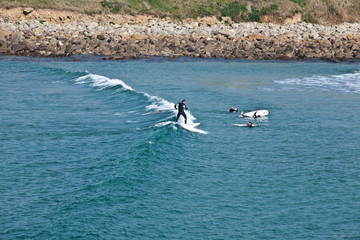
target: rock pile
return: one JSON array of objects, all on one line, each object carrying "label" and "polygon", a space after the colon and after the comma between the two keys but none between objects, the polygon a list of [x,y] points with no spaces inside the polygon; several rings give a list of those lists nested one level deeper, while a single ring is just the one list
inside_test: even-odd
[{"label": "rock pile", "polygon": [[16,22],[0,19],[0,54],[5,55],[39,56],[46,57],[66,56],[84,54],[103,55],[110,59],[123,59],[156,56],[176,57],[183,56],[209,58],[224,58],[269,59],[294,59],[299,60],[315,58],[337,60],[360,59],[360,24],[350,24],[346,23],[341,25],[326,26],[303,23],[284,25],[280,25],[269,23],[246,23],[227,25],[220,24],[212,25],[206,25],[195,22],[182,24],[160,20],[150,20],[146,23],[133,25],[127,24],[102,23],[92,22],[88,23],[80,22],[73,22],[61,24],[57,23],[49,23],[44,20],[23,20]]}]

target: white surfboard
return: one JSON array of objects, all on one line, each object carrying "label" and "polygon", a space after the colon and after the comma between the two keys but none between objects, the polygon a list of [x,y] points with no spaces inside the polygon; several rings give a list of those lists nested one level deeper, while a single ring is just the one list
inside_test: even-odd
[{"label": "white surfboard", "polygon": [[[248,127],[248,125],[246,124],[233,124],[231,125],[242,127]],[[253,124],[252,127],[260,126],[261,125],[257,125]]]},{"label": "white surfboard", "polygon": [[186,124],[182,122],[179,122],[178,125],[179,125],[183,128],[189,131],[203,134],[207,134],[207,132],[203,130],[196,128],[199,124],[200,126],[200,123]]},{"label": "white surfboard", "polygon": [[[270,113],[269,112],[268,110],[257,110],[257,111],[256,115],[260,115],[260,117],[266,116]],[[254,115],[256,111],[252,111],[250,112],[244,113],[243,115],[244,117],[253,118]],[[241,115],[240,117],[242,117]]]},{"label": "white surfboard", "polygon": [[190,123],[186,124],[182,122],[180,122],[179,125],[183,126],[181,127],[186,127],[186,126],[195,128],[196,127],[200,125],[200,123]]}]

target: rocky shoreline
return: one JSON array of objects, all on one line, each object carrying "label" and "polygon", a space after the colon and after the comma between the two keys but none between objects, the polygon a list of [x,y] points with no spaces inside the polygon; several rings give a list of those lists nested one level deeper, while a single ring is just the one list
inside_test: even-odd
[{"label": "rocky shoreline", "polygon": [[345,23],[340,25],[326,26],[303,23],[284,25],[268,23],[241,23],[229,25],[221,24],[179,23],[168,20],[149,20],[144,23],[131,24],[131,23],[118,24],[111,22],[102,23],[96,22],[72,22],[54,23],[43,20],[32,19],[16,21],[0,18],[0,55],[12,55],[42,57],[60,57],[87,54],[104,56],[105,59],[116,60],[154,56],[168,57],[173,58],[182,56],[208,58],[242,58],[250,60],[259,59],[301,60],[316,58],[337,61],[360,59],[360,24],[353,24]]}]

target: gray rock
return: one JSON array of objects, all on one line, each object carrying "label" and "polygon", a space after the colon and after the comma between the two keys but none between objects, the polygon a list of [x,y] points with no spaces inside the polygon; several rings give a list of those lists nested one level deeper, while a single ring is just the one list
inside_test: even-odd
[{"label": "gray rock", "polygon": [[23,10],[23,14],[26,15],[27,15],[34,11],[34,9],[32,8],[26,8]]},{"label": "gray rock", "polygon": [[18,52],[22,51],[26,49],[26,45],[22,43],[19,43],[14,45],[13,44],[12,49],[13,51]]},{"label": "gray rock", "polygon": [[106,40],[106,38],[104,34],[100,34],[99,36],[98,34],[96,38],[103,41],[104,40]]}]

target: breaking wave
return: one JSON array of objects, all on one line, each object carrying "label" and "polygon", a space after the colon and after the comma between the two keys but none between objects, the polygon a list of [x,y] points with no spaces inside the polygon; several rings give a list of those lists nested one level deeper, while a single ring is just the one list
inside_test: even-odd
[{"label": "breaking wave", "polygon": [[[145,96],[148,100],[150,104],[146,106],[146,111],[151,112],[151,111],[156,112],[168,111],[176,115],[176,111],[174,108],[174,103],[168,101],[162,98],[157,96],[153,96],[147,93],[134,90],[133,88],[121,80],[117,79],[111,79],[107,77],[95,74],[89,74],[80,77],[75,80],[75,84],[88,84],[93,87],[97,90],[102,90],[107,88],[120,87],[120,91],[130,91]],[[171,121],[156,123],[154,126],[156,127],[165,126],[171,123],[173,125],[177,124],[181,126],[185,129],[194,132],[203,134],[207,134],[207,132],[192,126],[196,118],[192,115],[190,111],[186,111],[188,124],[184,123],[182,118],[179,119],[179,123],[171,122]],[[128,119],[128,121],[132,122],[132,119]]]}]

